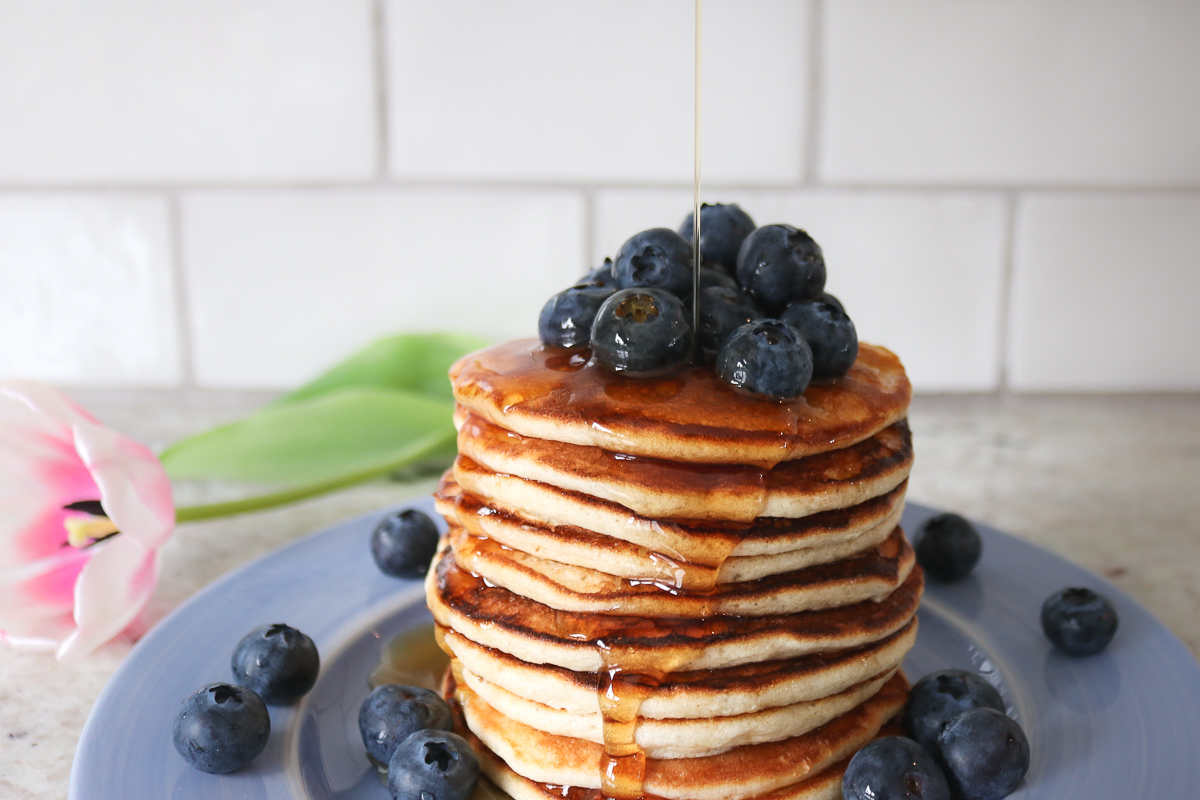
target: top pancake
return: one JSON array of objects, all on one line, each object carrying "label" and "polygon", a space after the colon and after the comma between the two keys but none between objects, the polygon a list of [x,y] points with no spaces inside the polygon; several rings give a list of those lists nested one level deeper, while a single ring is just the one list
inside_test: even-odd
[{"label": "top pancake", "polygon": [[535,340],[519,340],[490,347],[462,358],[449,371],[457,402],[471,412],[505,429],[533,438],[597,447],[615,452],[681,461],[715,464],[757,464],[766,466],[856,444],[905,417],[912,391],[898,357],[882,347],[860,343],[858,360],[843,378],[813,382],[802,397],[784,402],[745,396],[720,381],[709,367],[696,367],[658,378],[618,376],[587,360],[586,354],[572,354],[545,348]]}]

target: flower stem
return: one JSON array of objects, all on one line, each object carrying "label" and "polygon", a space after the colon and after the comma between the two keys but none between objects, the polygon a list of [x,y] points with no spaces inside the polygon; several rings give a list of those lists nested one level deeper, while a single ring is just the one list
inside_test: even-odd
[{"label": "flower stem", "polygon": [[216,518],[272,508],[330,492],[380,477],[418,462],[438,452],[453,441],[455,433],[452,429],[449,433],[440,432],[422,437],[396,453],[392,460],[322,481],[297,486],[271,493],[225,502],[176,508],[176,523]]}]

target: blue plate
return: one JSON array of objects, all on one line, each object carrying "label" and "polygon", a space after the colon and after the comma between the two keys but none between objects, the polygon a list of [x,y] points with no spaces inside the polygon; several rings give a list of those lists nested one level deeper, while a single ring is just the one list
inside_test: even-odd
[{"label": "blue plate", "polygon": [[[71,775],[70,799],[165,798],[172,800],[388,800],[366,760],[357,729],[357,709],[368,692],[367,681],[388,638],[429,620],[419,582],[386,578],[375,568],[366,541],[379,514],[347,522],[272,553],[216,582],[175,611],[137,645],[103,691],[84,728]],[[930,583],[923,607],[918,642],[905,664],[911,678],[947,667],[976,669],[994,682],[1029,736],[1034,759],[1025,783],[1010,797],[1035,800],[1197,797],[1200,792],[1200,666],[1176,637],[1124,594],[1097,577],[1044,550],[997,531],[983,527],[984,559],[971,577],[950,587]],[[229,656],[239,639],[254,627],[281,620],[311,634],[323,656],[322,674],[314,690],[297,707],[271,709],[273,731],[266,752],[249,767],[226,776],[205,775],[187,766],[172,748],[171,727],[180,702],[202,684],[229,679]],[[1039,611],[1045,597],[1065,586],[1089,586],[1107,595],[1117,607],[1121,627],[1107,652],[1073,660],[1054,651],[1040,632]],[[933,511],[910,504],[903,522],[911,531]]]}]

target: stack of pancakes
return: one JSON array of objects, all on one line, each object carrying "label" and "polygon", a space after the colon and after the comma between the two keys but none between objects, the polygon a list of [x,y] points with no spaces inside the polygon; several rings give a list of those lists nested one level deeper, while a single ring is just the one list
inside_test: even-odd
[{"label": "stack of pancakes", "polygon": [[438,491],[439,508],[451,526],[428,578],[428,601],[438,623],[439,641],[453,660],[445,689],[488,777],[517,800],[662,797],[683,800],[838,797],[844,762],[902,708],[908,688],[899,666],[915,640],[922,576],[899,524],[912,453],[906,416],[911,390],[898,359],[885,349],[863,344],[856,365],[841,379],[812,384],[803,398],[780,403],[739,395],[701,366],[662,378],[625,378],[529,340],[501,345],[465,357],[450,371],[456,397],[459,457]]}]

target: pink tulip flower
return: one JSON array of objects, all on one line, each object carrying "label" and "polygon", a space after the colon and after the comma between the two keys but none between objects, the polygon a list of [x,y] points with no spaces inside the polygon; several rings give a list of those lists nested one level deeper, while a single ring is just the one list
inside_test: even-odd
[{"label": "pink tulip flower", "polygon": [[102,427],[91,415],[53,388],[27,381],[0,381],[0,639],[16,649],[53,652],[62,661],[83,657],[122,632],[138,617],[150,598],[157,579],[159,551],[174,529],[175,517],[170,482],[158,459],[144,446]]}]

